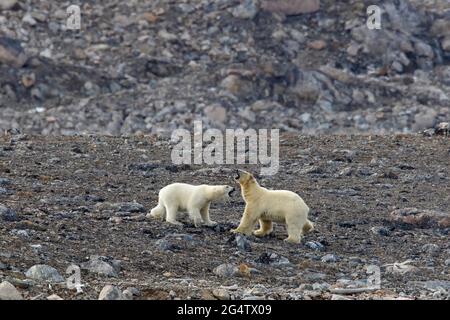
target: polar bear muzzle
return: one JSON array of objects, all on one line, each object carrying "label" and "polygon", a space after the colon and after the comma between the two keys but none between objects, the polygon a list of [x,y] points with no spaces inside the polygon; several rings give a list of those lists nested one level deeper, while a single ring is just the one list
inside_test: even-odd
[{"label": "polar bear muzzle", "polygon": [[253,175],[251,173],[241,170],[237,170],[237,175],[235,178],[236,182],[237,182],[240,184],[244,184],[248,182],[253,179]]}]

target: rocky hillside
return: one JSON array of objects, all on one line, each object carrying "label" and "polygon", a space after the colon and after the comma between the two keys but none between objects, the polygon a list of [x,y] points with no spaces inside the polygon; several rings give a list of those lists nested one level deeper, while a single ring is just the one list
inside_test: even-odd
[{"label": "rocky hillside", "polygon": [[[206,126],[218,128],[233,127],[273,127],[310,134],[321,133],[374,133],[407,132],[422,130],[450,118],[450,4],[447,0],[347,1],[323,0],[250,0],[98,1],[0,0],[0,129],[18,128],[24,132],[44,134],[71,134],[93,132],[102,134],[169,133],[176,127],[191,127],[193,120],[203,119]],[[366,25],[366,7],[377,4],[383,11],[380,30],[369,30]],[[81,9],[81,30],[68,30],[66,8],[72,4],[79,4]]]}]

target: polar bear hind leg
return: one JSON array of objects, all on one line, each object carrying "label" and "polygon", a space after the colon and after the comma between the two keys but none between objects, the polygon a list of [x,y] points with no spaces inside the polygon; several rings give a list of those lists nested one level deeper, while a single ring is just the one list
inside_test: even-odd
[{"label": "polar bear hind leg", "polygon": [[170,223],[174,225],[182,225],[182,223],[177,221],[177,213],[178,209],[177,207],[172,205],[168,205],[166,208],[166,222]]},{"label": "polar bear hind leg", "polygon": [[254,231],[253,234],[256,236],[261,237],[270,234],[273,230],[273,224],[271,220],[266,220],[260,219],[259,221],[260,227],[259,229]]},{"label": "polar bear hind leg", "polygon": [[288,217],[286,220],[286,224],[288,236],[289,237],[284,240],[291,243],[296,243],[296,244],[300,243],[303,233],[303,224],[299,224],[299,223],[298,219]]},{"label": "polar bear hind leg", "polygon": [[159,202],[157,206],[151,210],[150,214],[149,215],[154,218],[160,218],[164,219],[165,218],[166,210],[164,205],[160,202]]}]

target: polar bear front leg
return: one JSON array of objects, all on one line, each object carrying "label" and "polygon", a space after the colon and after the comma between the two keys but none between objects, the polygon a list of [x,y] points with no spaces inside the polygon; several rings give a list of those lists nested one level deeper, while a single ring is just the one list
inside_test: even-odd
[{"label": "polar bear front leg", "polygon": [[218,223],[214,221],[210,220],[209,211],[210,203],[207,203],[202,209],[201,207],[200,213],[203,220],[206,225],[212,227],[217,225]]},{"label": "polar bear front leg", "polygon": [[192,220],[193,220],[195,227],[199,227],[203,224],[203,220],[201,214],[200,215],[200,210],[197,208],[192,208],[190,209],[189,210],[189,215]]},{"label": "polar bear front leg", "polygon": [[147,214],[146,218],[152,217],[157,219],[162,218],[160,219],[164,219],[166,212],[166,211],[165,207],[163,203],[159,202],[157,206],[151,210],[151,212]]},{"label": "polar bear front leg", "polygon": [[270,234],[273,230],[273,224],[271,220],[265,220],[261,219],[259,220],[260,228],[252,233],[255,234],[253,235],[260,237]]},{"label": "polar bear front leg", "polygon": [[246,205],[243,216],[238,227],[236,229],[232,230],[231,231],[231,232],[236,233],[241,233],[247,235],[251,235],[255,224],[256,224],[257,219],[254,217],[256,216],[252,209],[247,206]]}]

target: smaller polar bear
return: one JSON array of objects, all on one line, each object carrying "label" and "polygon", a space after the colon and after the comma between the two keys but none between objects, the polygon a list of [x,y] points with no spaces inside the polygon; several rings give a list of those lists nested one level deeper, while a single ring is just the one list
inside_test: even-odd
[{"label": "smaller polar bear", "polygon": [[237,229],[231,231],[235,233],[251,234],[256,223],[259,219],[260,228],[253,232],[254,236],[264,236],[270,234],[273,229],[273,222],[285,223],[287,227],[288,237],[285,241],[295,243],[299,243],[303,234],[314,229],[312,222],[307,219],[309,211],[308,207],[299,195],[293,192],[285,190],[269,190],[260,186],[252,174],[244,171],[238,170],[235,179],[241,185],[241,192],[246,204],[243,216]]},{"label": "smaller polar bear", "polygon": [[209,212],[210,202],[215,201],[224,200],[230,198],[235,188],[227,185],[198,185],[198,186],[182,183],[173,183],[161,189],[159,193],[159,201],[157,206],[151,210],[147,217],[161,218],[165,217],[166,221],[175,225],[183,225],[177,221],[177,211],[187,211],[191,219],[193,220],[196,227],[200,226],[203,223],[209,226],[214,226],[218,223],[210,220]]}]

